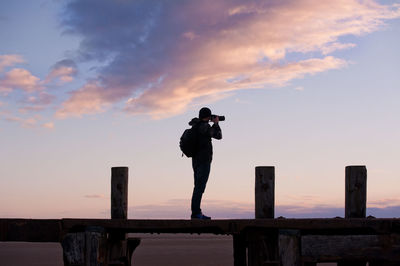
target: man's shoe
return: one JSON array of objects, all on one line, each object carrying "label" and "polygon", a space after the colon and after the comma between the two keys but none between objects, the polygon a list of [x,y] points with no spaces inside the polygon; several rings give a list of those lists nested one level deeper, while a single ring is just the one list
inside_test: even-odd
[{"label": "man's shoe", "polygon": [[209,220],[212,218],[210,217],[209,217],[201,213],[199,214],[191,215],[191,219],[198,219],[205,220]]}]

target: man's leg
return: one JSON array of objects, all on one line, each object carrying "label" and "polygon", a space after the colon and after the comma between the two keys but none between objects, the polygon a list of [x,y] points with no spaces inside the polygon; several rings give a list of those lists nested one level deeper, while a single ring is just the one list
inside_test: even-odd
[{"label": "man's leg", "polygon": [[194,187],[192,197],[191,205],[192,215],[196,215],[201,213],[201,208],[200,208],[202,196],[205,190],[206,184],[207,183],[210,171],[210,167],[211,163],[205,162],[199,162],[193,161],[194,179]]}]

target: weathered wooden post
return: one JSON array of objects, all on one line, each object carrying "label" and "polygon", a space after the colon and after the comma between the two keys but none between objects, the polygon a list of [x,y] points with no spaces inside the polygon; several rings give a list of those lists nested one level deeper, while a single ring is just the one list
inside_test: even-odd
[{"label": "weathered wooden post", "polygon": [[[128,211],[128,167],[112,167],[111,172],[111,219],[127,220]],[[122,265],[126,266],[131,265],[131,257],[134,250],[140,243],[140,239],[137,238],[127,239],[125,232],[115,231],[109,233],[108,242],[108,265]]]},{"label": "weathered wooden post", "polygon": [[[102,266],[115,265],[131,266],[131,257],[134,250],[140,243],[140,238],[133,238],[127,239],[125,232],[117,230],[106,232],[105,228],[89,226],[82,231],[74,232],[66,234],[62,241],[64,265],[69,266]],[[112,167],[111,172],[111,219],[126,220],[128,207],[128,167]]]},{"label": "weathered wooden post", "polygon": [[[248,260],[249,266],[270,265],[279,265],[278,254],[278,230],[253,230],[248,233]],[[272,166],[260,166],[255,168],[255,219],[274,219],[275,189],[275,168]]]},{"label": "weathered wooden post", "polygon": [[[366,218],[366,210],[367,188],[367,171],[366,166],[347,166],[345,169],[345,218]],[[338,262],[338,266],[365,266],[367,262],[353,261],[341,261],[343,262]]]},{"label": "weathered wooden post", "polygon": [[272,166],[260,166],[255,168],[255,218],[257,219],[270,218],[274,218],[275,192],[275,168]]},{"label": "weathered wooden post", "polygon": [[97,266],[104,265],[105,261],[105,249],[106,240],[105,236],[104,229],[100,227],[87,227],[84,232],[69,233],[64,236],[61,243],[63,250],[63,260],[65,266]]},{"label": "weathered wooden post", "polygon": [[111,219],[127,219],[128,205],[128,167],[112,167],[111,170]]},{"label": "weathered wooden post", "polygon": [[[111,219],[115,219],[126,220],[128,211],[128,167],[111,167]],[[123,232],[114,231],[109,233],[108,242],[108,263],[114,265],[126,265],[128,260],[127,255],[126,234]]]},{"label": "weathered wooden post", "polygon": [[366,211],[367,189],[367,171],[366,166],[347,166],[345,171],[345,218],[366,218]]}]

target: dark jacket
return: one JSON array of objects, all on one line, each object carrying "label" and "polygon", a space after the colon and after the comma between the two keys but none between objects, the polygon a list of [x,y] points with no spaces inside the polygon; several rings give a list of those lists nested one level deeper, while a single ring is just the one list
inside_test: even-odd
[{"label": "dark jacket", "polygon": [[188,124],[193,127],[196,131],[197,135],[197,140],[196,151],[193,157],[193,160],[199,162],[212,162],[213,149],[212,145],[211,138],[222,139],[222,134],[221,129],[218,124],[214,124],[211,127],[208,122],[203,121],[198,118],[193,118]]}]

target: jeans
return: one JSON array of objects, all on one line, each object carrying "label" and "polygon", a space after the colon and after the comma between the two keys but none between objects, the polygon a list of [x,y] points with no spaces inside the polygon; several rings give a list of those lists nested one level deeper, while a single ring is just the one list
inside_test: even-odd
[{"label": "jeans", "polygon": [[196,215],[201,213],[201,209],[200,206],[203,193],[204,193],[209,176],[211,164],[211,162],[200,162],[196,160],[192,160],[192,165],[194,173],[194,186],[191,203],[191,207],[192,215]]}]

